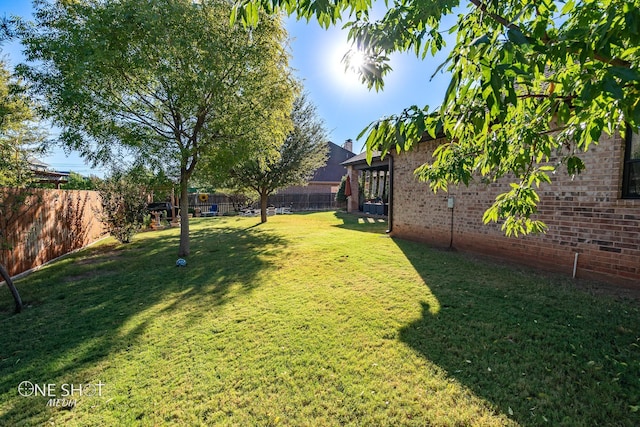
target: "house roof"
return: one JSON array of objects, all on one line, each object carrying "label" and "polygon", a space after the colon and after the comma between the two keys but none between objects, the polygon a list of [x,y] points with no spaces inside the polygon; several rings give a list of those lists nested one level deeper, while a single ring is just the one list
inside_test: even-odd
[{"label": "house roof", "polygon": [[[371,165],[367,161],[367,152],[365,151],[348,159],[341,164],[345,166],[351,166],[358,170],[384,170],[388,168],[388,159],[382,159],[381,151],[373,151],[372,154]],[[419,143],[446,137],[444,134],[439,128],[435,138],[434,138],[426,132],[423,133],[421,139],[417,142]],[[387,155],[391,155],[393,151],[392,152]]]},{"label": "house roof", "polygon": [[68,183],[70,172],[54,171],[50,169],[48,164],[32,157],[28,159],[30,169],[34,175],[34,179],[41,184],[49,183],[51,184],[55,184],[58,189],[60,185]]},{"label": "house roof", "polygon": [[[367,152],[366,151],[361,153],[354,156],[341,164],[345,166],[351,165],[354,164],[358,164],[366,161]],[[372,160],[375,159],[379,160],[380,158],[380,154],[382,154],[378,151],[374,151],[372,156]]]},{"label": "house roof", "polygon": [[327,164],[316,171],[310,182],[340,182],[342,178],[346,173],[346,165],[342,165],[345,161],[355,156],[355,154],[348,150],[330,141],[327,143],[329,148]]},{"label": "house roof", "polygon": [[388,169],[388,159],[382,160],[380,151],[374,151],[372,154],[371,165],[367,161],[367,152],[363,152],[353,157],[342,163],[343,166],[351,166],[356,169],[361,170],[379,170]]},{"label": "house roof", "polygon": [[36,171],[44,171],[49,170],[49,164],[45,163],[34,157],[29,157],[28,156],[27,161],[31,170]]}]

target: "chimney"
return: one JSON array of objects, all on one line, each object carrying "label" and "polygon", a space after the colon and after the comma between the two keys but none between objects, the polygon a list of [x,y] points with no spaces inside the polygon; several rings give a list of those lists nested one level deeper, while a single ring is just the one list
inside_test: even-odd
[{"label": "chimney", "polygon": [[353,153],[353,143],[352,139],[347,139],[344,143],[343,148]]}]

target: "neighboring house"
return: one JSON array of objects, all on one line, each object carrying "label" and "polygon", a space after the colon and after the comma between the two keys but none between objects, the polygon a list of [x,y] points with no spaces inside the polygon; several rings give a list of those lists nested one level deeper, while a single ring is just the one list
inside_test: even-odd
[{"label": "neighboring house", "polygon": [[31,172],[34,174],[34,179],[40,184],[53,184],[56,189],[60,189],[60,186],[68,183],[70,172],[64,172],[54,171],[50,169],[48,164],[42,162],[34,158],[30,158],[28,161]]},{"label": "neighboring house", "polygon": [[318,169],[306,186],[293,186],[278,191],[278,194],[284,194],[331,193],[336,194],[342,178],[346,175],[347,169],[342,163],[355,155],[353,152],[353,144],[352,140],[347,140],[342,147],[330,141],[326,143],[328,146],[327,161],[326,165]]},{"label": "neighboring house", "polygon": [[293,186],[283,189],[277,191],[277,193],[269,197],[269,204],[273,205],[277,207],[283,206],[290,207],[296,210],[334,209],[338,207],[335,197],[342,179],[346,175],[347,169],[342,163],[355,155],[352,151],[353,149],[353,144],[352,140],[347,140],[342,147],[332,142],[327,142],[328,146],[327,161],[326,165],[318,169],[306,186]]},{"label": "neighboring house", "polygon": [[[640,288],[640,138],[636,135],[625,140],[619,135],[604,138],[581,156],[587,169],[573,178],[560,170],[552,177],[553,183],[544,185],[538,192],[540,200],[536,217],[546,223],[548,230],[546,234],[506,238],[499,224],[483,224],[482,215],[500,193],[506,190],[509,181],[505,180],[488,185],[479,184],[450,186],[449,192],[433,193],[427,183],[418,181],[413,171],[423,163],[431,161],[433,151],[444,139],[426,140],[417,144],[412,151],[392,154],[385,159],[390,170],[389,229],[393,236],[426,242],[432,245],[494,256],[579,277],[600,279]],[[367,170],[366,162],[349,167],[353,193],[357,195],[357,167]],[[357,205],[350,200],[348,209],[355,212]]]}]

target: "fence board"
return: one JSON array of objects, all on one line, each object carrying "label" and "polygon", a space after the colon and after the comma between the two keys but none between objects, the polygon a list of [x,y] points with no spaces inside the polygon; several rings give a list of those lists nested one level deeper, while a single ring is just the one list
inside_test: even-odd
[{"label": "fence board", "polygon": [[[33,197],[39,201],[32,206],[25,204],[9,222],[3,231],[10,247],[0,251],[0,259],[12,276],[43,264],[50,260],[94,242],[105,234],[102,224],[96,216],[101,206],[98,192],[92,191],[37,189],[32,189]],[[5,195],[12,189],[0,189]]]}]

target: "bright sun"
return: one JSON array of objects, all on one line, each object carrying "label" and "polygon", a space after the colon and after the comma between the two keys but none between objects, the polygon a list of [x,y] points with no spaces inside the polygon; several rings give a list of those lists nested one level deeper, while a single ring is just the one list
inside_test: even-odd
[{"label": "bright sun", "polygon": [[[350,46],[346,44],[342,44],[331,51],[330,65],[332,78],[343,87],[354,88],[364,86],[361,82],[360,77],[357,71],[365,64],[365,59],[363,54],[354,48],[350,50]],[[349,57],[349,65],[347,66],[345,61],[347,56]]]}]

